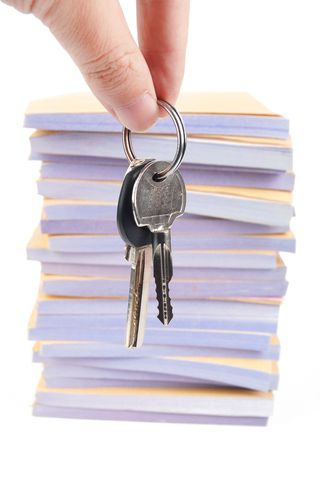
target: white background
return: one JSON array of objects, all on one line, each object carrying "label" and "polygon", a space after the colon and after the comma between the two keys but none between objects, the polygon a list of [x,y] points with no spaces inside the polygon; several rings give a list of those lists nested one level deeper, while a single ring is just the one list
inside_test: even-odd
[{"label": "white background", "polygon": [[[318,478],[320,470],[318,459],[320,414],[319,359],[319,238],[319,129],[319,17],[317,0],[270,0],[266,1],[248,0],[193,0],[186,73],[183,88],[187,90],[244,90],[250,92],[272,109],[290,118],[295,152],[294,162],[297,179],[295,192],[296,218],[293,227],[298,239],[297,255],[288,258],[290,287],[281,312],[279,333],[282,344],[280,389],[276,394],[275,414],[267,428],[259,428],[139,424],[31,418],[31,406],[40,371],[39,366],[31,363],[31,344],[27,340],[27,321],[36,296],[39,279],[39,265],[26,262],[25,245],[40,216],[41,200],[37,197],[35,184],[39,166],[28,162],[28,132],[22,130],[23,114],[26,105],[31,99],[85,89],[85,84],[72,62],[46,29],[34,18],[21,15],[0,2],[0,132],[1,176],[0,191],[1,257],[0,261],[1,295],[1,340],[0,344],[1,388],[0,427],[2,437],[0,468],[2,476],[8,478],[29,474],[35,477],[134,476],[164,478],[175,476],[260,477],[300,475]],[[135,22],[134,2],[130,0],[122,3],[132,30]]]}]

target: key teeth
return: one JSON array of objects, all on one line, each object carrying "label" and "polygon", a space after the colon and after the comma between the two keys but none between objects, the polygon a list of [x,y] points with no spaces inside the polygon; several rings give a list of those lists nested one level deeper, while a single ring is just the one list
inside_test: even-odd
[{"label": "key teeth", "polygon": [[168,325],[173,318],[173,314],[169,292],[169,285],[172,275],[172,261],[170,248],[164,243],[159,243],[154,251],[153,266],[154,264],[154,275],[156,286],[156,293],[157,297],[159,314],[158,313],[158,318],[163,325]]},{"label": "key teeth", "polygon": [[173,309],[171,304],[171,300],[169,294],[169,288],[167,283],[166,290],[166,297],[167,305],[166,307],[167,315],[168,316],[164,317],[162,311],[161,313],[161,307],[163,309],[165,308],[160,306],[163,304],[163,294],[162,290],[161,285],[157,284],[156,289],[158,306],[158,310],[159,312],[157,317],[161,322],[165,326],[169,325],[173,317]]}]

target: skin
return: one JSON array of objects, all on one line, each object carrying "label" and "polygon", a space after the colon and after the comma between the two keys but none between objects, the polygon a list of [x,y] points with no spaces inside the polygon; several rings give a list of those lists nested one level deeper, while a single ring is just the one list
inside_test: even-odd
[{"label": "skin", "polygon": [[156,97],[174,104],[179,93],[184,71],[188,28],[189,0],[137,0],[138,46],[130,33],[118,0],[3,0],[23,13],[32,13],[44,23],[70,55],[79,68],[90,88],[105,107],[124,125],[134,131],[145,131],[164,113],[158,108]]}]

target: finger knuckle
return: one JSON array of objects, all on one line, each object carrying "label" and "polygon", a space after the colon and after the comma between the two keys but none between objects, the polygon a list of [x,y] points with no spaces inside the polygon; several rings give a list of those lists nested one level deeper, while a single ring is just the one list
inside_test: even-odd
[{"label": "finger knuckle", "polygon": [[22,3],[26,4],[24,6],[28,13],[32,13],[39,18],[45,25],[49,21],[53,11],[57,9],[59,5],[60,1],[58,0],[47,0],[44,2],[40,0],[29,0]]},{"label": "finger knuckle", "polygon": [[128,50],[120,52],[110,51],[101,55],[83,66],[82,70],[87,81],[90,84],[98,82],[103,82],[111,91],[128,84],[131,73],[135,68],[135,64],[138,58],[138,49],[133,50]]},{"label": "finger knuckle", "polygon": [[18,1],[4,2],[11,5],[18,10],[23,13],[29,14],[27,13],[33,13],[37,3],[37,0],[22,0]]}]

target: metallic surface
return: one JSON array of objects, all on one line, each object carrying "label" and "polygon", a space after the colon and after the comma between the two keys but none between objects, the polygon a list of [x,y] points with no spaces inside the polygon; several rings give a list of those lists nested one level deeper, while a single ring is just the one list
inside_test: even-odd
[{"label": "metallic surface", "polygon": [[184,213],[186,202],[186,191],[183,179],[179,172],[177,171],[162,181],[158,181],[154,179],[155,174],[160,171],[169,164],[164,161],[153,161],[148,163],[141,171],[134,184],[132,196],[132,203],[134,215],[136,222],[139,226],[148,226],[152,232],[170,228],[173,222],[176,218]]},{"label": "metallic surface", "polygon": [[[173,161],[169,164],[163,169],[157,172],[156,176],[156,180],[160,181],[166,179],[176,171],[179,167],[182,161],[186,148],[186,144],[187,140],[186,135],[184,124],[182,118],[176,109],[172,105],[167,102],[163,100],[158,100],[158,104],[167,111],[169,115],[172,119],[174,123],[176,129],[177,137],[177,147],[175,155]],[[123,145],[125,153],[129,161],[133,163],[137,160],[132,146],[131,137],[131,131],[124,126],[122,135]]]},{"label": "metallic surface", "polygon": [[143,342],[147,316],[147,311],[150,281],[152,260],[152,245],[138,248],[126,246],[126,258],[131,264],[131,272],[128,306],[126,341],[127,348],[140,347]]},{"label": "metallic surface", "polygon": [[170,240],[170,231],[169,229],[165,232],[154,233],[153,236],[154,240],[153,245],[153,270],[156,287],[156,295],[158,303],[158,307],[159,311],[158,318],[166,327],[173,318],[173,311],[169,291],[169,283],[172,278],[173,269],[172,264]]}]

